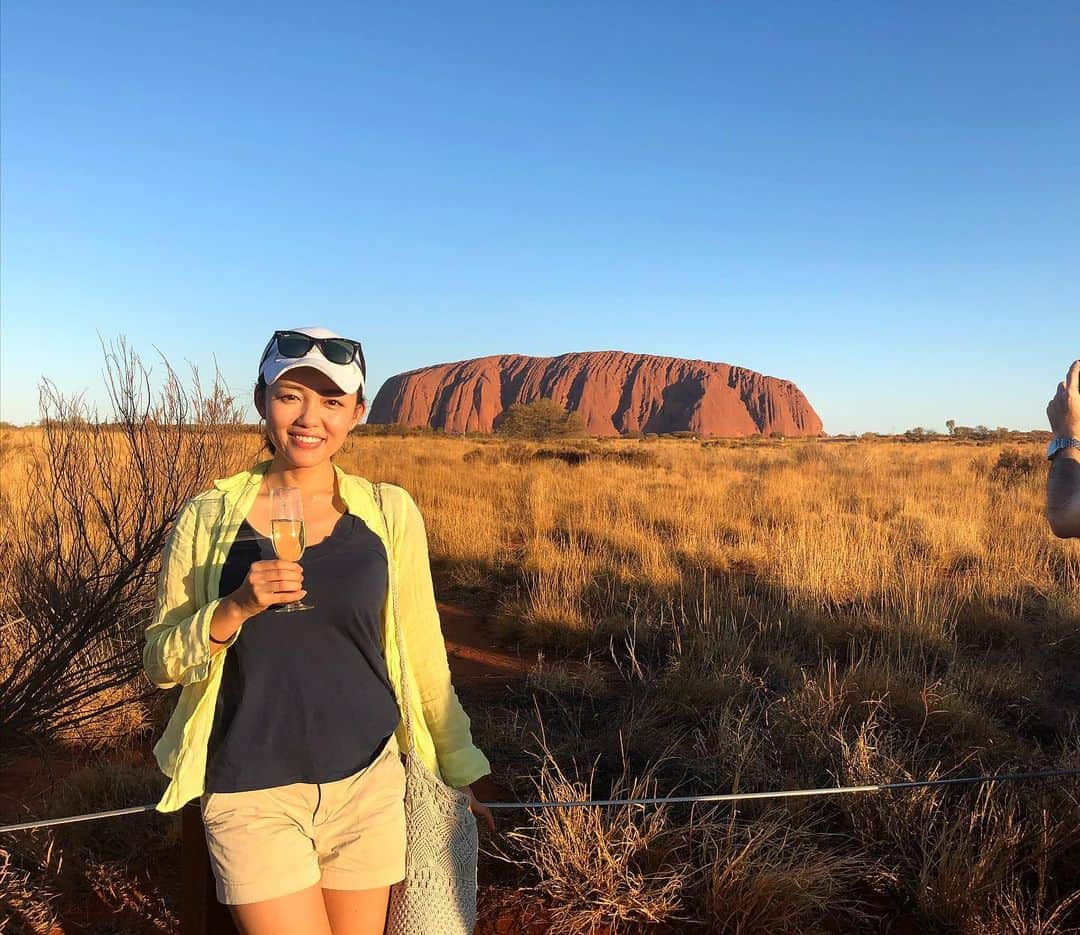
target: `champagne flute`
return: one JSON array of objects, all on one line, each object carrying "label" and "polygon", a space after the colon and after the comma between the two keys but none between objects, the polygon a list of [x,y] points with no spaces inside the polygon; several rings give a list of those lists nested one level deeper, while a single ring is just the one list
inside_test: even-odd
[{"label": "champagne flute", "polygon": [[[279,560],[299,562],[305,549],[305,527],[303,518],[302,495],[299,487],[277,487],[271,489],[271,538],[275,553]],[[296,601],[276,606],[275,612],[289,612],[313,609],[311,605],[297,599]]]}]

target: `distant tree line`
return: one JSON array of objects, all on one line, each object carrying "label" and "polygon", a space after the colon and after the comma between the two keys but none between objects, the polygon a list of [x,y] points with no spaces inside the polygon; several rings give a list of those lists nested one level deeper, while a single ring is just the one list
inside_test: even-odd
[{"label": "distant tree line", "polygon": [[[904,431],[903,437],[910,441],[929,441],[948,439],[979,441],[1042,441],[1049,433],[1042,431],[1030,431],[1012,430],[1005,427],[991,428],[985,425],[967,426],[959,425],[951,419],[945,422],[947,434],[943,435],[934,429],[917,426]],[[863,437],[882,437],[875,433],[864,433]]]}]

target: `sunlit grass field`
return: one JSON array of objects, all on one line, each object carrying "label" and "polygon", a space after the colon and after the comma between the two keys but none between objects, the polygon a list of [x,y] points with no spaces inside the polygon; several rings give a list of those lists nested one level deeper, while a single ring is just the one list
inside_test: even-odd
[{"label": "sunlit grass field", "polygon": [[[558,446],[479,444],[464,440],[358,440],[340,458],[348,470],[397,482],[414,493],[425,516],[441,591],[489,611],[506,634],[618,671],[613,680],[554,665],[482,723],[497,762],[528,764],[516,751],[536,747],[541,725],[549,759],[584,781],[598,756],[594,792],[649,776],[659,794],[814,787],[1080,764],[1080,548],[1050,535],[1042,513],[1046,466],[1037,445],[1002,458],[1003,445],[886,442],[629,440],[579,445],[583,459],[552,457]],[[732,931],[812,931],[831,915],[847,931],[871,931],[890,905],[926,931],[1054,930],[1055,908],[1077,890],[1080,818],[1073,784],[932,791],[794,805],[719,809],[690,832],[689,814],[623,813],[591,816],[602,825],[550,812],[522,840],[543,897],[562,908],[561,925],[583,931],[598,922],[688,917]],[[613,854],[598,858],[592,844],[605,834]],[[545,773],[548,794],[560,783]]]},{"label": "sunlit grass field", "polygon": [[[542,647],[542,662],[524,683],[465,707],[501,782],[521,797],[754,791],[1080,766],[1080,546],[1052,537],[1041,514],[1046,466],[1035,444],[1003,459],[1001,444],[653,439],[540,444],[437,436],[351,438],[336,460],[348,471],[402,485],[414,495],[425,518],[438,594],[494,621],[501,644]],[[492,861],[497,885],[484,899],[545,906],[556,931],[638,930],[661,923],[720,932],[884,932],[897,917],[919,932],[1052,933],[1076,924],[1080,877],[1080,784],[1067,782],[941,789],[711,808],[622,808],[514,816],[518,829],[491,847],[518,865]],[[0,481],[9,492],[36,437],[27,429],[4,437]],[[258,441],[238,434],[254,461]]]}]

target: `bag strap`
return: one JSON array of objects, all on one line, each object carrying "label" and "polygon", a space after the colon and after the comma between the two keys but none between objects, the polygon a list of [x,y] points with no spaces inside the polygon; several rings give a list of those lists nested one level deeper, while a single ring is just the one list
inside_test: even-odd
[{"label": "bag strap", "polygon": [[372,483],[372,491],[380,511],[387,538],[388,575],[390,586],[392,617],[399,657],[400,693],[404,697],[397,700],[405,722],[407,754],[412,754],[414,750],[414,739],[410,712],[407,668],[403,630],[398,614],[397,582],[396,577],[395,562],[392,554],[393,540],[382,498],[382,483]]}]

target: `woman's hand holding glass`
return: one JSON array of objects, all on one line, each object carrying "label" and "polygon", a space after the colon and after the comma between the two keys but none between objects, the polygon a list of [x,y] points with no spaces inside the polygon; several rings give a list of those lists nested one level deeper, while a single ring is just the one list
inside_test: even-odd
[{"label": "woman's hand holding glass", "polygon": [[254,616],[276,604],[298,601],[308,593],[303,587],[303,568],[298,562],[270,559],[252,563],[242,585],[229,595],[246,617]]}]

